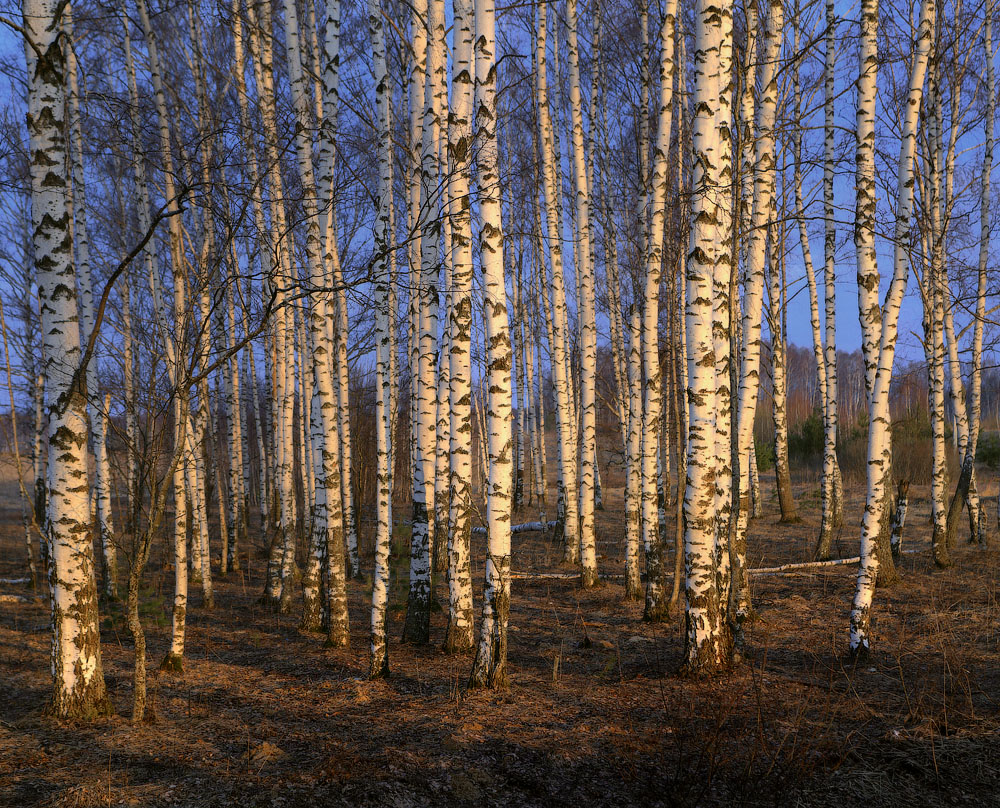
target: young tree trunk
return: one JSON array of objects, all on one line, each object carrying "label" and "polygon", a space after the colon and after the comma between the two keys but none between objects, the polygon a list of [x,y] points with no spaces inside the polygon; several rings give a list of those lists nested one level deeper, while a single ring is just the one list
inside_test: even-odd
[{"label": "young tree trunk", "polygon": [[902,547],[903,533],[908,505],[908,496],[909,480],[901,479],[898,484],[896,503],[890,527],[890,538],[891,554],[895,563],[899,563],[902,553]]},{"label": "young tree trunk", "polygon": [[[819,534],[813,555],[816,560],[828,560],[831,556],[835,516],[835,431],[832,435],[828,429],[830,398],[827,388],[829,382],[827,361],[820,323],[820,314],[817,285],[806,221],[803,188],[802,153],[802,127],[796,127],[792,133],[794,168],[794,189],[795,211],[809,294],[814,356],[817,368],[817,383],[823,416],[824,430],[824,450],[821,489],[821,521]],[[835,272],[834,260],[835,234],[832,230],[833,202],[832,190],[833,167],[833,72],[835,60],[835,24],[832,2],[827,4],[827,29],[824,78],[826,150],[824,164],[824,184],[825,258],[824,271]],[[793,74],[794,98],[793,120],[801,118],[801,93],[799,77],[799,66],[796,61]],[[797,3],[793,20],[793,52],[799,52],[800,33],[798,7]],[[826,322],[828,336],[834,319],[828,317]],[[830,294],[833,286],[827,285],[824,293]]]},{"label": "young tree trunk", "polygon": [[394,384],[391,376],[390,361],[394,349],[391,334],[394,327],[390,305],[390,291],[393,281],[390,270],[390,260],[394,246],[392,227],[393,162],[392,143],[391,91],[386,63],[386,41],[380,0],[367,0],[369,37],[372,49],[377,120],[377,138],[379,177],[375,240],[377,262],[375,267],[376,325],[376,453],[377,473],[375,559],[373,584],[369,676],[376,679],[388,675],[389,667],[387,640],[387,612],[390,577],[389,560],[391,545],[391,509],[393,470],[391,459],[392,430],[391,405]]},{"label": "young tree trunk", "polygon": [[637,600],[643,595],[640,573],[641,505],[640,501],[641,487],[641,417],[642,409],[641,360],[641,326],[640,309],[633,305],[629,325],[629,341],[628,382],[629,398],[628,421],[628,438],[626,458],[626,487],[624,501],[626,524],[626,549],[625,580],[626,598]]},{"label": "young tree trunk", "polygon": [[105,394],[102,407],[97,407],[93,421],[96,474],[95,478],[97,507],[97,526],[104,559],[104,570],[103,587],[106,598],[117,599],[117,582],[118,574],[116,538],[114,531],[112,516],[112,489],[111,470],[107,447],[108,422],[111,403],[111,394]]},{"label": "young tree trunk", "polygon": [[[993,165],[993,150],[995,137],[996,97],[995,69],[993,56],[995,52],[992,31],[994,0],[986,0],[984,24],[984,40],[987,55],[985,92],[987,101],[985,120],[985,141],[980,186],[980,225],[976,307],[972,352],[972,366],[969,399],[970,448],[973,467],[975,463],[981,420],[982,396],[982,351],[984,322],[986,314],[987,270],[991,230],[989,213],[990,209],[990,177]],[[985,513],[981,515],[976,538],[984,546],[990,537]]]},{"label": "young tree trunk", "polygon": [[[186,280],[183,270],[181,218],[179,214],[179,199],[174,182],[174,168],[170,138],[170,126],[157,43],[150,21],[145,0],[138,0],[137,7],[146,42],[157,117],[159,147],[164,168],[163,172],[164,194],[170,216],[168,223],[171,270],[173,277],[173,329],[168,328],[166,309],[161,299],[155,305],[161,333],[174,335],[173,340],[165,340],[172,383],[176,389],[173,411],[174,447],[183,447],[186,442],[188,414],[188,384],[184,376],[185,337],[187,321]],[[188,517],[186,490],[185,461],[180,460],[175,467],[172,476],[174,503],[174,545],[175,589],[172,620],[171,648],[161,664],[162,669],[175,672],[182,670],[187,602],[187,563],[186,540]],[[158,281],[155,264],[150,263],[150,275],[154,300],[158,297]],[[131,93],[137,104],[138,94],[134,89]],[[140,191],[145,187],[145,182],[140,182]],[[134,85],[134,75],[129,79]]]},{"label": "young tree trunk", "polygon": [[936,61],[928,66],[928,84],[927,99],[929,110],[927,117],[928,140],[930,144],[927,156],[927,188],[929,228],[928,241],[929,260],[923,289],[926,309],[924,318],[925,350],[928,362],[928,387],[932,440],[931,504],[932,524],[932,552],[936,564],[940,567],[950,566],[946,500],[947,477],[944,351],[944,309],[942,209],[941,190],[941,112],[938,68]]},{"label": "young tree trunk", "polygon": [[[796,523],[800,521],[791,488],[788,451],[787,392],[785,357],[785,334],[783,326],[784,312],[784,275],[783,258],[780,247],[773,245],[768,263],[769,279],[769,303],[768,320],[771,332],[771,342],[773,409],[775,469],[775,477],[782,523]],[[772,231],[783,234],[783,228],[780,224]],[[779,235],[775,241],[781,245],[784,241]]]},{"label": "young tree trunk", "polygon": [[567,0],[566,8],[571,117],[572,121],[572,164],[576,187],[576,204],[578,259],[576,268],[580,294],[579,324],[581,345],[580,388],[581,444],[579,492],[581,584],[585,589],[598,585],[596,542],[594,520],[596,460],[596,383],[597,353],[594,278],[591,249],[590,193],[585,155],[577,25],[577,0]]}]

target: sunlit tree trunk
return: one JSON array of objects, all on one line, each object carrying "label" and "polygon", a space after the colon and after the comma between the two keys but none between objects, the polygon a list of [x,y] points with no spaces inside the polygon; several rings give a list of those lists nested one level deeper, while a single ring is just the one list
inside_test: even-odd
[{"label": "sunlit tree trunk", "polygon": [[733,579],[731,590],[730,612],[735,634],[735,648],[742,647],[744,625],[749,616],[750,603],[746,564],[746,538],[751,509],[751,464],[745,460],[752,457],[753,429],[760,389],[761,329],[768,228],[773,215],[776,178],[775,157],[775,120],[778,96],[777,77],[782,44],[783,8],[781,0],[771,0],[768,7],[764,36],[764,56],[759,68],[761,92],[756,108],[756,126],[745,130],[754,147],[745,154],[752,160],[751,173],[753,187],[751,211],[748,224],[740,355],[742,359],[737,402],[737,449],[740,460],[738,485],[739,497],[735,531],[731,549],[731,572]]},{"label": "sunlit tree trunk", "polygon": [[[827,27],[824,64],[824,164],[823,183],[824,205],[824,279],[825,325],[824,346],[825,374],[823,483],[827,505],[824,509],[823,524],[830,521],[830,532],[843,524],[843,488],[836,448],[838,417],[837,355],[836,338],[836,233],[834,181],[836,167],[835,140],[836,130],[835,107],[836,96],[835,85],[837,18],[832,0],[826,0],[825,13]],[[821,541],[825,529],[821,525]]]},{"label": "sunlit tree trunk", "polygon": [[[270,245],[266,245],[277,259],[271,266],[272,276],[268,280],[275,293],[275,312],[273,316],[271,367],[272,390],[268,400],[272,403],[274,444],[273,463],[278,513],[270,515],[277,527],[265,600],[273,607],[286,612],[291,610],[295,568],[296,526],[293,469],[294,444],[293,427],[295,392],[294,373],[293,324],[287,292],[292,286],[291,256],[294,250],[284,205],[284,186],[278,142],[271,39],[261,34],[270,31],[271,0],[263,0],[258,11],[253,1],[248,4],[250,43],[265,149],[271,213]],[[264,21],[268,21],[262,32],[260,24]]]},{"label": "sunlit tree trunk", "polygon": [[928,403],[931,426],[932,457],[931,484],[932,554],[938,567],[950,566],[946,498],[948,472],[946,438],[945,387],[944,302],[945,286],[943,278],[943,201],[940,195],[942,189],[941,106],[938,65],[936,61],[928,65],[928,78],[926,123],[928,147],[925,159],[923,190],[925,194],[929,229],[925,239],[927,258],[923,288],[925,303],[924,328],[928,375]]},{"label": "sunlit tree trunk", "polygon": [[[552,335],[550,343],[557,412],[559,475],[559,501],[557,535],[561,534],[564,544],[564,561],[575,564],[578,559],[578,498],[576,473],[577,453],[576,428],[569,362],[569,331],[562,250],[561,207],[561,169],[555,142],[548,95],[546,43],[547,37],[547,5],[541,3],[537,10],[535,60],[536,97],[545,205],[545,238],[547,242],[552,275],[551,283]],[[543,283],[543,294],[548,295]]]},{"label": "sunlit tree trunk", "polygon": [[[67,37],[65,62],[68,93],[69,166],[72,179],[69,187],[70,211],[78,291],[80,338],[81,344],[86,345],[95,327],[95,317],[91,270],[87,196],[83,162],[83,145],[77,63],[73,38],[72,6],[67,4],[63,13],[64,24]],[[117,598],[117,556],[111,510],[111,474],[106,445],[107,412],[102,410],[102,402],[99,394],[97,372],[99,339],[94,354],[86,369],[86,389],[88,418],[95,461],[94,490],[96,505],[96,523],[103,564],[102,589],[109,599]]]},{"label": "sunlit tree trunk", "polygon": [[650,222],[645,255],[642,325],[642,357],[644,384],[643,395],[641,457],[642,482],[641,505],[643,540],[646,556],[646,592],[644,614],[645,620],[662,620],[667,614],[667,603],[665,551],[659,527],[657,487],[657,462],[662,403],[658,332],[660,283],[662,274],[664,233],[666,224],[666,200],[673,103],[674,33],[676,2],[670,0],[666,3],[660,35],[659,78],[660,82],[656,140],[652,157],[649,196]]},{"label": "sunlit tree trunk", "polygon": [[73,379],[81,359],[76,287],[68,209],[64,117],[66,65],[62,48],[59,4],[46,0],[26,0],[23,9],[23,23],[27,39],[29,164],[31,185],[32,242],[41,313],[42,359],[49,424],[48,496],[46,524],[50,551],[49,577],[52,613],[53,711],[58,718],[88,719],[109,711],[102,666],[93,552],[90,539],[86,449],[87,439],[86,399],[80,378]]},{"label": "sunlit tree trunk", "polygon": [[580,291],[579,323],[581,344],[580,395],[581,436],[580,477],[579,483],[581,584],[585,589],[598,584],[596,542],[594,522],[596,455],[596,378],[597,356],[594,279],[591,250],[590,193],[584,143],[583,106],[581,95],[576,0],[567,0],[566,6],[568,55],[572,128],[572,164],[576,187],[576,205],[578,256],[576,269]]},{"label": "sunlit tree trunk", "polygon": [[[403,634],[404,641],[419,644],[429,643],[431,592],[431,563],[436,463],[437,386],[436,379],[438,316],[440,222],[437,212],[439,171],[438,144],[441,120],[433,87],[437,71],[443,63],[443,42],[435,43],[434,38],[444,23],[443,0],[420,1],[413,6],[411,29],[415,49],[418,41],[417,31],[426,28],[421,34],[425,43],[425,54],[415,54],[414,71],[423,73],[423,84],[419,97],[423,111],[420,148],[420,268],[418,285],[411,282],[411,294],[418,295],[416,360],[412,382],[416,387],[416,411],[411,413],[414,435],[413,517],[410,551],[409,592]],[[422,61],[423,71],[416,65]]]},{"label": "sunlit tree trunk", "polygon": [[471,203],[472,120],[474,88],[473,41],[475,24],[473,4],[467,0],[453,0],[454,44],[452,67],[452,102],[449,114],[448,139],[449,168],[448,193],[451,234],[452,291],[450,311],[449,394],[450,424],[450,485],[451,489],[448,540],[449,615],[445,646],[448,653],[470,650],[474,644],[472,581],[470,546],[471,529],[472,437],[471,339],[473,300],[472,286],[473,275]]},{"label": "sunlit tree trunk", "polygon": [[719,173],[720,136],[716,126],[717,100],[723,31],[720,9],[712,0],[698,0],[695,12],[695,102],[692,129],[693,162],[692,173],[690,246],[688,255],[686,316],[689,414],[688,418],[687,482],[684,499],[686,596],[685,631],[685,668],[693,674],[710,673],[728,665],[729,639],[719,599],[715,506],[716,495],[715,478],[716,464],[715,417],[716,380],[712,319],[713,281],[719,256],[726,254],[718,240],[723,237],[718,208],[728,202],[728,187]]},{"label": "sunlit tree trunk", "polygon": [[387,68],[385,31],[382,16],[381,0],[367,0],[367,18],[373,65],[377,120],[377,139],[379,178],[376,221],[374,234],[377,259],[375,270],[376,324],[376,456],[377,470],[375,558],[373,581],[369,674],[373,679],[386,675],[389,669],[387,642],[387,612],[390,575],[389,560],[391,545],[391,507],[393,471],[391,452],[392,433],[391,404],[394,393],[394,383],[391,376],[390,361],[394,346],[391,334],[393,327],[390,290],[393,282],[390,271],[390,262],[395,240],[392,230],[393,159],[392,144],[391,90]]},{"label": "sunlit tree trunk", "polygon": [[341,7],[340,0],[328,0],[325,4],[326,20],[320,75],[322,88],[321,101],[317,111],[321,114],[317,168],[319,217],[323,251],[324,277],[327,285],[334,288],[334,300],[327,327],[332,330],[333,351],[331,355],[337,399],[341,474],[341,493],[344,533],[347,549],[347,574],[353,578],[361,575],[358,553],[357,520],[352,480],[353,443],[350,420],[350,385],[347,346],[349,332],[346,294],[337,241],[334,190],[334,173],[340,101],[340,47]]},{"label": "sunlit tree trunk", "polygon": [[732,101],[733,97],[733,26],[732,3],[720,4],[721,40],[715,114],[718,133],[717,169],[719,173],[721,194],[717,210],[719,231],[712,293],[713,316],[712,326],[714,345],[716,380],[715,424],[716,492],[715,506],[717,571],[720,605],[724,612],[728,611],[730,587],[730,562],[733,468],[732,436],[733,360],[733,312],[738,310],[735,283],[733,201],[734,180],[733,165]]},{"label": "sunlit tree trunk", "polygon": [[[328,641],[336,646],[347,646],[350,640],[347,609],[342,476],[350,471],[341,465],[343,456],[339,445],[340,425],[337,411],[343,402],[337,397],[330,361],[334,348],[328,326],[329,318],[328,302],[324,293],[315,293],[311,299],[310,344],[302,347],[311,354],[312,370],[318,395],[322,426],[322,447],[313,446],[313,456],[322,455],[321,476],[325,487],[328,624]],[[306,214],[306,252],[312,288],[322,288],[326,274],[323,266],[322,239],[312,159],[312,143],[308,133],[309,95],[302,68],[297,12],[294,0],[284,0],[287,57],[294,105],[299,126],[295,129],[299,172],[304,193],[303,204]]]},{"label": "sunlit tree trunk", "polygon": [[511,354],[506,303],[496,127],[496,93],[495,8],[493,0],[475,0],[475,91],[478,197],[482,220],[480,239],[485,294],[484,309],[487,343],[487,371],[489,382],[488,425],[489,481],[486,494],[487,546],[486,574],[480,636],[470,681],[470,686],[500,688],[506,684],[507,628],[510,604],[510,497],[512,477],[511,386]]},{"label": "sunlit tree trunk", "polygon": [[[909,238],[913,201],[914,155],[918,117],[930,50],[932,46],[936,12],[935,0],[923,0],[909,79],[898,165],[893,277],[886,299],[881,325],[877,368],[870,398],[867,459],[867,490],[861,540],[861,560],[850,620],[849,650],[853,655],[865,655],[871,648],[871,608],[880,560],[876,548],[886,501],[885,490],[891,456],[889,394],[895,352],[899,312],[909,272]],[[875,295],[878,290],[873,240],[875,207],[874,184],[874,72],[877,66],[877,7],[874,0],[862,0],[861,78],[859,82],[857,149],[857,232],[869,231],[859,248],[859,277],[866,278],[874,267]],[[870,328],[874,311],[862,304],[859,308],[864,331]],[[872,85],[867,87],[870,72]]]}]

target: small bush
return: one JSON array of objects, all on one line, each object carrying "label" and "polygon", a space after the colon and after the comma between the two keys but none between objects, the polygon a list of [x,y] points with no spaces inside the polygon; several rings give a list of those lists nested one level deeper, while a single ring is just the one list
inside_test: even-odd
[{"label": "small bush", "polygon": [[792,432],[789,436],[789,450],[790,458],[795,461],[808,461],[822,455],[824,446],[824,426],[821,411],[817,407],[799,426],[797,430]]},{"label": "small bush", "polygon": [[772,442],[763,442],[755,438],[755,450],[758,472],[764,472],[768,471],[774,467],[775,461],[774,448]]},{"label": "small bush", "polygon": [[990,433],[980,433],[976,451],[976,461],[996,470],[1000,466],[1000,434],[994,432]]}]

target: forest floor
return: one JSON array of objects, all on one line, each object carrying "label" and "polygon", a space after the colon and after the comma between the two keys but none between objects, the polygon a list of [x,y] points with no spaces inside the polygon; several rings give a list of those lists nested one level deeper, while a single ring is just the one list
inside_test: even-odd
[{"label": "forest floor", "polygon": [[[936,570],[930,558],[927,490],[913,487],[905,543],[917,552],[903,558],[900,584],[876,593],[876,648],[870,660],[854,667],[844,656],[855,565],[752,578],[754,620],[745,661],[729,674],[701,682],[677,676],[683,648],[682,618],[651,625],[641,620],[641,604],[624,602],[620,579],[586,592],[569,579],[515,579],[510,618],[510,687],[501,693],[466,691],[472,657],[442,654],[447,610],[434,612],[430,647],[399,644],[406,590],[405,534],[396,535],[390,654],[392,676],[385,682],[367,682],[368,582],[350,584],[351,649],[325,649],[322,637],[297,630],[298,615],[276,616],[259,606],[264,561],[244,557],[243,573],[216,580],[216,609],[205,611],[193,589],[183,676],[150,673],[155,724],[130,725],[132,645],[118,605],[102,605],[104,669],[116,715],[81,727],[57,722],[45,712],[50,687],[48,613],[42,600],[0,604],[0,806],[201,806],[658,805],[907,806],[1000,804],[1000,612],[997,598],[1000,551],[967,547],[964,524],[951,570]],[[766,514],[750,526],[752,567],[808,560],[819,522],[818,481],[795,486],[803,523],[778,525],[772,477],[764,476]],[[160,554],[152,561],[142,606],[153,670],[169,644],[172,572]],[[624,552],[621,489],[608,487],[598,521],[602,574],[621,573]],[[12,482],[0,505],[0,578],[24,575],[24,536]],[[516,572],[560,571],[560,550],[541,534],[515,535],[513,565]],[[853,485],[838,553],[856,555],[862,486]],[[475,536],[475,582],[481,590],[483,540]],[[993,526],[996,486],[984,485]],[[25,586],[4,585],[0,593],[29,595]],[[537,508],[525,509],[515,521],[537,519]],[[436,597],[447,603],[443,580]]]}]

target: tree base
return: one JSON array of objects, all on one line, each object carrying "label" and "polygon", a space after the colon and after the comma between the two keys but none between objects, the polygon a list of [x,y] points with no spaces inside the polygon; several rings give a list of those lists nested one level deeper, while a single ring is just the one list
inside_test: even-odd
[{"label": "tree base", "polygon": [[422,603],[415,603],[411,601],[406,612],[402,637],[402,642],[415,645],[429,645],[430,625],[430,599]]},{"label": "tree base", "polygon": [[651,605],[647,603],[644,609],[643,618],[643,622],[654,623],[659,623],[668,621],[670,617],[671,611],[669,602],[660,602]]},{"label": "tree base", "polygon": [[854,665],[862,664],[870,661],[872,655],[870,648],[867,644],[860,644],[856,647],[852,648],[849,647],[847,657],[850,663]]},{"label": "tree base", "polygon": [[327,639],[324,643],[324,647],[329,648],[349,648],[350,644],[350,638],[349,633],[333,633],[327,635]]},{"label": "tree base", "polygon": [[388,658],[388,654],[383,654],[381,660],[370,659],[369,674],[369,680],[384,680],[389,678],[390,672]]},{"label": "tree base", "polygon": [[100,691],[95,694],[91,692],[85,692],[80,695],[64,695],[60,697],[55,697],[46,712],[61,720],[88,722],[113,715],[113,706],[104,689],[103,678],[98,687],[90,689]]},{"label": "tree base", "polygon": [[183,657],[169,652],[160,664],[159,669],[161,672],[178,675],[183,674]]}]

